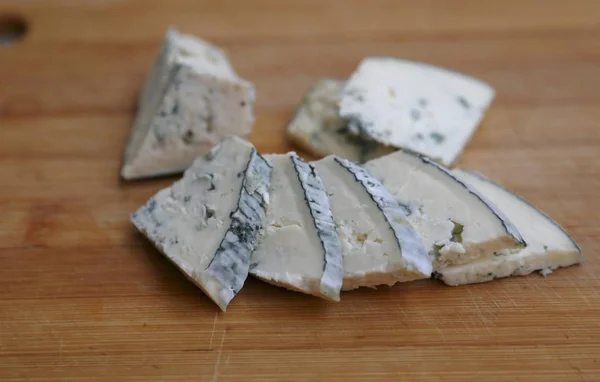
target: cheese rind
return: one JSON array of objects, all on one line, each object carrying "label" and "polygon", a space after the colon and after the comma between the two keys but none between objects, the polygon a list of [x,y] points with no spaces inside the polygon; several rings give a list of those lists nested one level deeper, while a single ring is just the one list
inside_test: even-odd
[{"label": "cheese rind", "polygon": [[478,80],[459,73],[422,63],[386,57],[368,57],[361,62],[358,68],[348,81],[343,91],[340,102],[340,116],[348,121],[349,130],[354,133],[392,147],[403,148],[426,155],[446,165],[452,164],[466,145],[496,93],[490,86]]},{"label": "cheese rind", "polygon": [[330,203],[338,235],[342,244],[342,251],[344,258],[344,279],[343,290],[351,290],[362,286],[371,287],[378,285],[392,285],[396,283],[430,277],[432,269],[431,262],[417,234],[410,225],[401,207],[376,179],[371,176],[361,167],[347,160],[333,156],[329,156],[313,164],[323,180]]},{"label": "cheese rind", "polygon": [[258,246],[253,255],[250,273],[264,281],[293,290],[313,295],[338,302],[343,277],[342,268],[342,254],[339,240],[336,233],[328,200],[325,194],[321,180],[312,166],[303,161],[294,153],[280,155],[269,155],[265,157],[273,163],[273,173],[270,194],[271,202],[266,218],[265,231]]},{"label": "cheese rind", "polygon": [[446,266],[468,263],[491,252],[524,247],[523,239],[515,227],[505,215],[474,188],[456,178],[445,168],[423,156],[400,150],[386,156],[367,162],[364,166],[373,176],[381,181],[383,185],[403,207],[407,211],[408,219],[419,234],[427,251],[433,259],[434,270],[438,271]]},{"label": "cheese rind", "polygon": [[488,252],[486,256],[469,263],[450,267],[440,270],[437,276],[445,283],[453,286],[458,285],[484,282],[499,278],[511,276],[523,276],[538,270],[545,276],[560,267],[565,267],[583,262],[583,255],[575,242],[564,229],[543,212],[519,196],[513,193],[478,173],[471,171],[456,169],[452,173],[465,182],[473,186],[505,212],[522,234],[524,239],[527,243],[527,247],[517,251]]},{"label": "cheese rind", "polygon": [[246,137],[250,132],[253,122],[254,85],[237,76],[223,51],[201,40],[170,29],[167,33],[154,67],[148,77],[140,94],[137,112],[125,152],[121,174],[126,180],[171,174],[181,172],[193,162],[194,158],[205,153],[227,135]]},{"label": "cheese rind", "polygon": [[315,155],[324,156],[332,154],[361,163],[367,160],[384,155],[394,150],[369,139],[363,139],[359,136],[349,133],[347,127],[347,121],[339,116],[339,102],[341,93],[345,85],[345,81],[329,79],[320,79],[312,88],[307,91],[294,116],[287,127],[287,135],[295,143]]},{"label": "cheese rind", "polygon": [[247,276],[252,252],[257,244],[259,232],[262,228],[267,204],[271,170],[270,164],[258,154],[251,144],[238,138],[233,137],[224,140],[204,157],[199,157],[184,174],[183,178],[168,188],[162,190],[149,200],[147,204],[132,215],[131,219],[135,226],[170,260],[193,282],[199,287],[224,311],[229,303],[242,287]]}]

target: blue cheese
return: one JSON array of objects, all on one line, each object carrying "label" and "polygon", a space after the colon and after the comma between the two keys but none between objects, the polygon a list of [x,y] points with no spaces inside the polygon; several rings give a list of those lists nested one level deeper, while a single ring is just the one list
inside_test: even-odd
[{"label": "blue cheese", "polygon": [[296,144],[315,155],[324,156],[332,154],[357,162],[361,162],[387,154],[394,150],[369,139],[363,139],[357,135],[349,133],[346,121],[339,116],[339,103],[341,94],[346,82],[332,79],[321,79],[306,93],[293,118],[287,127],[287,135]]},{"label": "blue cheese", "polygon": [[339,301],[342,282],[342,252],[331,214],[331,209],[320,178],[312,167],[293,153],[281,155],[270,155],[264,156],[273,163],[273,170],[270,194],[270,203],[265,225],[265,232],[252,258],[251,274],[269,283],[334,301]]},{"label": "blue cheese", "polygon": [[409,223],[403,209],[383,187],[380,182],[359,166],[347,160],[332,155],[313,163],[322,180],[329,198],[333,216],[342,247],[344,270],[343,290],[349,290],[364,286],[391,285],[397,283],[430,277],[432,270],[431,261],[418,235]]},{"label": "blue cheese", "polygon": [[370,57],[363,60],[357,70],[348,81],[343,91],[340,102],[340,116],[348,121],[349,131],[389,146],[406,149],[426,155],[446,165],[452,164],[466,145],[496,93],[490,86],[480,81],[462,74],[422,63],[383,57]]},{"label": "blue cheese", "polygon": [[185,173],[182,179],[159,192],[130,217],[135,226],[170,260],[193,282],[199,287],[224,311],[229,303],[242,287],[248,274],[252,252],[256,246],[267,206],[271,172],[270,164],[260,156],[251,144],[235,137],[223,140],[203,157],[199,157]]},{"label": "blue cheese", "polygon": [[527,246],[519,251],[503,251],[489,252],[483,257],[469,263],[450,267],[440,270],[438,277],[448,285],[457,285],[484,282],[499,278],[511,276],[525,276],[537,270],[544,276],[561,267],[565,267],[583,262],[583,256],[578,246],[562,227],[541,211],[517,195],[479,174],[474,172],[457,169],[453,171],[455,176],[474,187],[497,206],[504,211],[522,234]]},{"label": "blue cheese", "polygon": [[153,68],[146,80],[139,98],[137,111],[125,152],[121,176],[126,179],[133,179],[171,174],[181,172],[189,166],[196,157],[205,153],[226,136],[249,136],[253,123],[254,86],[237,75],[222,50],[200,39],[169,29]]},{"label": "blue cheese", "polygon": [[419,234],[427,251],[433,259],[434,270],[438,271],[449,266],[468,263],[491,252],[520,248],[524,246],[523,240],[517,229],[501,211],[474,188],[455,177],[450,171],[425,157],[400,150],[386,156],[368,162],[364,165],[370,173],[381,181],[383,185],[405,209],[410,222]]}]

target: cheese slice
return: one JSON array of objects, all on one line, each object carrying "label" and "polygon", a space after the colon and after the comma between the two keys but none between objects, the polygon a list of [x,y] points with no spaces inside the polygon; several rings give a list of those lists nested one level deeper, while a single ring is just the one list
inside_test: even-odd
[{"label": "cheese slice", "polygon": [[334,156],[329,156],[321,160],[313,163],[324,184],[330,203],[336,228],[342,247],[344,275],[343,290],[351,290],[362,286],[371,287],[383,284],[387,285],[430,277],[432,270],[431,261],[418,235],[409,223],[403,210],[390,194],[383,187],[380,182],[361,167],[345,159]]},{"label": "cheese slice", "polygon": [[203,157],[199,157],[184,174],[183,178],[155,195],[131,217],[133,223],[148,239],[194,283],[199,287],[224,311],[231,300],[242,287],[247,276],[252,252],[255,248],[262,225],[268,200],[271,170],[270,164],[261,157],[250,143],[235,137],[226,139]]},{"label": "cheese slice", "polygon": [[247,137],[253,124],[254,86],[237,75],[222,50],[200,39],[169,29],[153,68],[144,85],[139,98],[137,111],[125,152],[121,176],[126,179],[133,179],[171,174],[181,172],[191,164],[196,157],[205,153],[223,138],[229,136]]},{"label": "cheese slice", "polygon": [[339,106],[340,96],[346,82],[332,79],[321,79],[306,93],[292,120],[287,126],[287,136],[296,144],[315,155],[324,156],[332,154],[360,163],[386,154],[396,149],[387,147],[369,139],[362,139],[359,135],[348,133],[347,122],[339,116]]},{"label": "cheese slice", "polygon": [[438,277],[448,285],[457,285],[484,282],[499,278],[511,276],[525,276],[539,269],[544,276],[561,267],[565,267],[583,262],[583,254],[573,239],[569,236],[565,230],[547,215],[520,197],[488,179],[482,175],[475,172],[457,169],[453,170],[453,174],[466,183],[472,185],[496,205],[501,208],[521,232],[526,243],[527,247],[518,251],[504,251],[490,252],[485,256],[473,262],[456,266],[452,266],[439,271]]},{"label": "cheese slice", "polygon": [[452,164],[466,145],[496,93],[490,86],[480,81],[462,74],[422,63],[385,57],[370,57],[363,60],[356,71],[347,82],[340,100],[340,116],[348,121],[349,131],[389,146],[408,149],[428,156],[446,165]]},{"label": "cheese slice", "polygon": [[329,203],[320,178],[312,167],[293,153],[279,155],[269,155],[265,156],[273,165],[272,179],[270,193],[270,204],[266,219],[264,234],[252,257],[251,274],[266,282],[333,301],[338,301],[343,278],[341,246],[334,226]]},{"label": "cheese slice", "polygon": [[435,272],[450,265],[464,264],[492,252],[523,247],[524,243],[518,231],[505,215],[474,188],[456,178],[450,171],[425,157],[400,150],[386,156],[368,162],[364,165],[370,173],[380,180],[384,186],[405,209],[410,222],[419,234],[426,249],[432,258]]}]

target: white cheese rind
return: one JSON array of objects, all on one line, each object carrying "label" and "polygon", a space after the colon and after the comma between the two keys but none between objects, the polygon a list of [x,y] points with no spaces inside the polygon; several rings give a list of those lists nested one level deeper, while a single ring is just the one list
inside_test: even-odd
[{"label": "white cheese rind", "polygon": [[238,77],[228,61],[224,52],[208,43],[190,36],[180,34],[171,28],[167,34],[153,69],[146,81],[139,99],[138,109],[126,148],[121,176],[126,179],[134,179],[171,174],[181,172],[191,164],[195,157],[203,154],[227,135],[246,137],[250,132],[253,123],[254,85]]},{"label": "white cheese rind", "polygon": [[321,79],[310,89],[305,94],[292,120],[287,127],[287,135],[292,141],[317,156],[335,155],[360,163],[386,154],[396,149],[387,147],[369,139],[363,139],[359,136],[348,132],[345,120],[339,116],[339,102],[341,93],[345,85],[345,81],[329,79]]},{"label": "white cheese rind", "polygon": [[455,177],[445,168],[423,156],[400,150],[386,156],[367,162],[364,166],[373,176],[381,181],[383,185],[406,210],[409,221],[419,234],[434,263],[434,270],[437,271],[450,265],[464,264],[494,251],[521,248],[524,244],[519,232],[505,215],[476,190]]},{"label": "white cheese rind", "polygon": [[348,121],[350,131],[383,144],[424,154],[446,165],[452,164],[466,145],[496,93],[490,86],[478,80],[459,73],[422,63],[386,57],[368,57],[362,61],[357,70],[348,81],[342,95],[340,103],[340,116]]},{"label": "white cheese rind", "polygon": [[323,180],[329,198],[336,227],[341,242],[344,259],[344,279],[343,290],[351,290],[362,286],[371,287],[379,285],[392,285],[396,283],[430,277],[432,269],[431,262],[417,234],[407,221],[406,216],[400,206],[375,178],[371,176],[361,167],[347,160],[333,156],[312,163]]},{"label": "white cheese rind", "polygon": [[259,232],[262,228],[267,204],[271,170],[269,163],[257,153],[252,145],[238,138],[232,137],[224,140],[204,157],[199,157],[186,172],[181,180],[156,194],[148,203],[132,215],[131,220],[142,233],[193,282],[199,287],[224,311],[229,303],[242,287],[247,276],[252,252],[257,244]]},{"label": "white cheese rind", "polygon": [[335,229],[328,200],[319,177],[312,166],[303,161],[293,153],[283,155],[273,155],[265,156],[274,164],[273,179],[270,193],[271,202],[266,219],[266,229],[261,241],[252,258],[251,274],[267,282],[334,301],[338,301],[343,278],[341,247]]},{"label": "white cheese rind", "polygon": [[565,267],[583,262],[583,255],[575,242],[564,229],[543,212],[519,196],[497,184],[480,174],[470,171],[455,169],[452,174],[473,186],[505,212],[522,234],[528,246],[518,251],[512,251],[490,252],[485,256],[473,262],[440,270],[437,276],[448,285],[458,285],[484,282],[499,278],[511,276],[524,276],[538,270],[545,276],[555,269],[561,267]]}]

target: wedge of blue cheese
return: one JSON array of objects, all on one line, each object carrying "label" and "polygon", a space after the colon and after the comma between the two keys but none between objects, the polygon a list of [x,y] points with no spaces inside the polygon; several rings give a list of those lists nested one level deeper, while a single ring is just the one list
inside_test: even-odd
[{"label": "wedge of blue cheese", "polygon": [[392,147],[408,149],[425,155],[446,165],[452,164],[466,145],[494,97],[495,91],[488,85],[471,77],[459,73],[422,63],[386,57],[369,57],[363,60],[356,71],[347,82],[340,99],[340,116],[348,121],[348,131],[358,135]]},{"label": "wedge of blue cheese", "polygon": [[322,180],[329,199],[337,232],[342,246],[344,274],[343,290],[349,290],[361,287],[373,287],[379,285],[392,285],[396,283],[431,277],[432,268],[431,261],[418,235],[409,222],[402,208],[383,186],[363,168],[345,159],[335,156],[329,156],[313,163]]},{"label": "wedge of blue cheese", "polygon": [[251,274],[262,280],[275,285],[334,301],[339,301],[343,278],[341,245],[335,229],[328,198],[325,193],[322,182],[312,165],[308,164],[293,153],[265,156],[273,165],[270,193],[270,203],[266,219],[264,231],[259,244],[252,257]]},{"label": "wedge of blue cheese", "polygon": [[146,204],[131,216],[131,220],[140,232],[145,236],[194,283],[199,287],[224,311],[229,303],[242,287],[248,274],[252,252],[256,246],[268,203],[271,172],[270,164],[260,156],[251,144],[239,138],[233,137],[224,140],[203,157],[199,157],[184,174],[183,178],[155,195]]},{"label": "wedge of blue cheese", "polygon": [[200,39],[169,29],[153,68],[146,80],[139,98],[137,111],[125,151],[121,176],[125,179],[136,179],[178,173],[186,169],[196,157],[205,153],[226,136],[248,137],[254,121],[253,108],[255,93],[253,84],[240,78],[236,73],[222,50]]},{"label": "wedge of blue cheese", "polygon": [[394,150],[369,139],[362,139],[359,135],[348,133],[347,122],[339,116],[339,103],[341,94],[346,82],[332,79],[321,79],[305,94],[292,120],[287,127],[287,135],[291,141],[315,155],[321,156],[336,155],[360,163],[386,154]]},{"label": "wedge of blue cheese", "polygon": [[513,251],[509,250],[490,252],[486,256],[469,263],[450,267],[440,270],[438,277],[448,285],[456,285],[485,282],[498,278],[513,276],[524,276],[538,270],[545,276],[558,268],[583,263],[583,255],[579,247],[563,228],[543,212],[522,198],[483,176],[475,172],[456,169],[452,173],[464,182],[474,187],[497,206],[505,212],[521,233],[527,245],[524,249]]},{"label": "wedge of blue cheese", "polygon": [[419,234],[426,249],[432,258],[435,272],[453,265],[465,264],[493,252],[520,248],[524,246],[523,239],[516,228],[500,209],[490,202],[473,187],[451,174],[449,170],[423,156],[400,150],[386,156],[368,162],[364,165],[370,173],[382,182],[384,186],[404,208],[410,222]]}]

